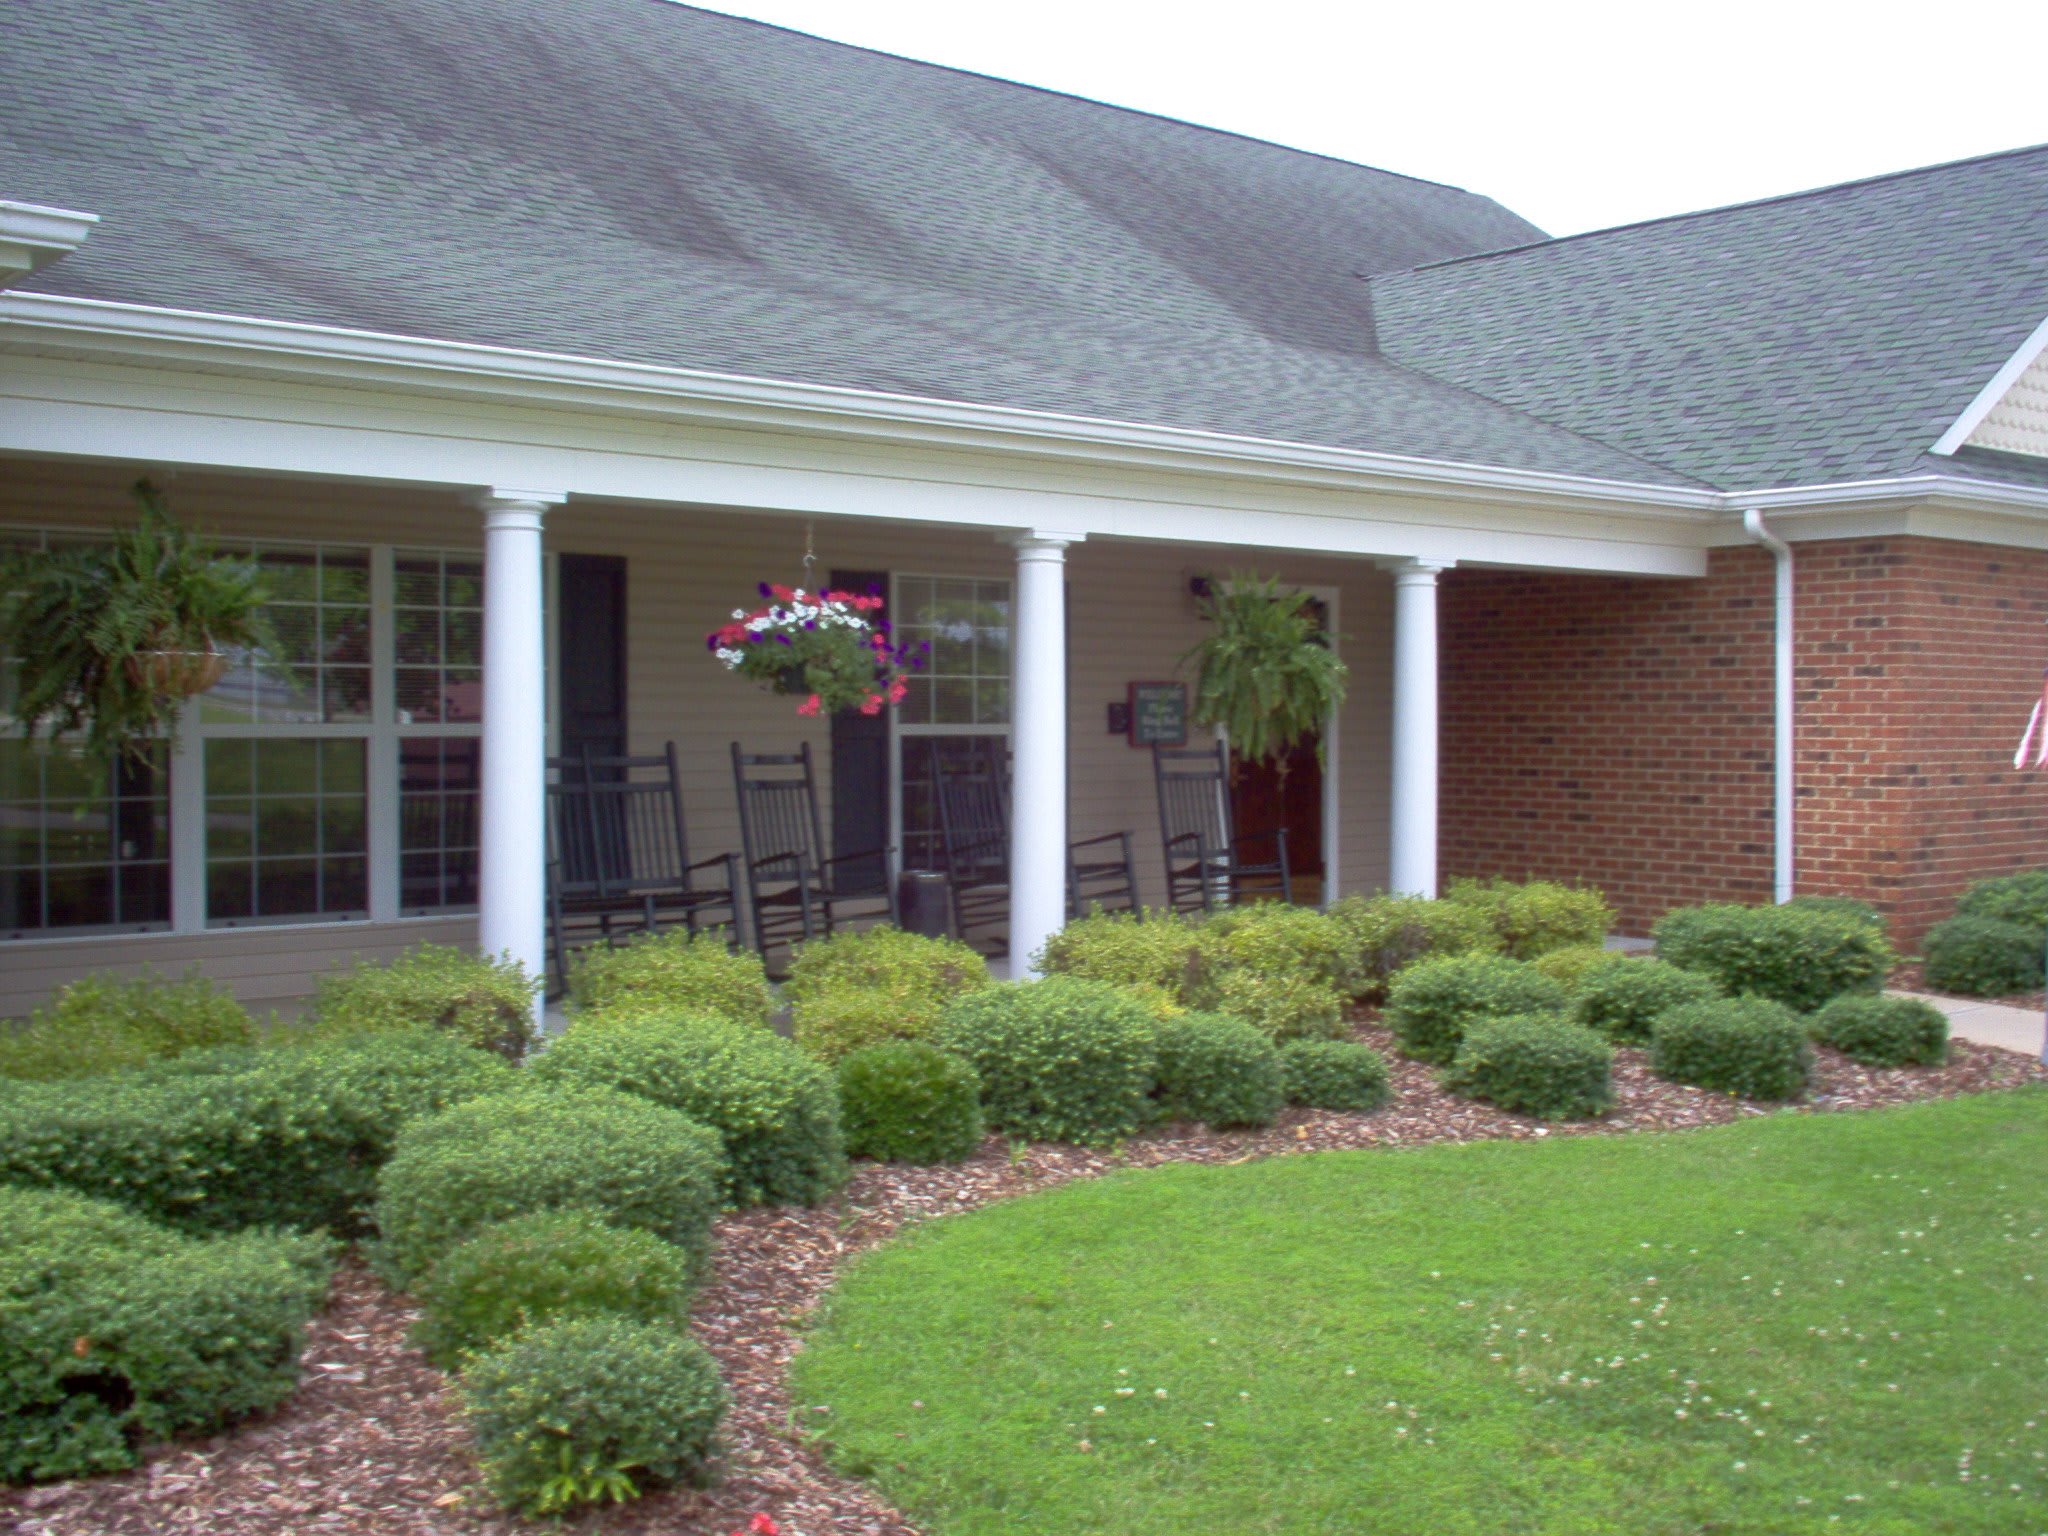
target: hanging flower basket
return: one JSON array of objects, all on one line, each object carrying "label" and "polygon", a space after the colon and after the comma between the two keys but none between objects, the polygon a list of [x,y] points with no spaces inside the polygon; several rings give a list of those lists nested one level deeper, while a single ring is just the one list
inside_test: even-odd
[{"label": "hanging flower basket", "polygon": [[209,691],[222,680],[231,662],[230,656],[209,647],[198,649],[155,649],[139,652],[127,657],[125,663],[130,679],[139,690],[167,698],[191,698]]},{"label": "hanging flower basket", "polygon": [[707,647],[724,667],[778,694],[800,698],[797,714],[810,717],[854,709],[871,716],[900,701],[908,691],[902,674],[917,662],[890,643],[888,623],[878,616],[883,598],[835,590],[819,593],[763,582],[757,590],[768,605],[754,610],[734,609],[731,620],[706,637]]}]

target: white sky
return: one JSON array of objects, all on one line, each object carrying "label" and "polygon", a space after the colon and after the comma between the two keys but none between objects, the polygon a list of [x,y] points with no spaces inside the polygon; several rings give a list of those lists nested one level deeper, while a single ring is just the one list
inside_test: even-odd
[{"label": "white sky", "polygon": [[2048,141],[2048,0],[1835,4],[1809,0],[1637,0],[1488,0],[1397,6],[1254,0],[1225,5],[1159,0],[1032,0],[1019,6],[960,0],[703,0],[711,8],[843,41],[1146,110],[1483,192],[1556,235],[1734,202]]}]

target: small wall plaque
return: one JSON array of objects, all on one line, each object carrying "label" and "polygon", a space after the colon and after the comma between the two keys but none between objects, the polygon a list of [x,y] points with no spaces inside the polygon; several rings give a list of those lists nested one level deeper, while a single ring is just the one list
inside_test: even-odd
[{"label": "small wall plaque", "polygon": [[1129,683],[1129,744],[1135,748],[1148,748],[1155,745],[1169,747],[1185,746],[1187,739],[1187,692],[1185,683],[1157,681]]}]

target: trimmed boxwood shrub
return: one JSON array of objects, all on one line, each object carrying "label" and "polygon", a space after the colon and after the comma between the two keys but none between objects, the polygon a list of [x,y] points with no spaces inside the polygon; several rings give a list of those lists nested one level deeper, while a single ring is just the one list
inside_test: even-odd
[{"label": "trimmed boxwood shrub", "polygon": [[1531,962],[1543,974],[1560,983],[1570,993],[1576,993],[1594,971],[1612,964],[1627,962],[1627,956],[1599,945],[1572,945],[1544,953]]},{"label": "trimmed boxwood shrub", "polygon": [[536,1084],[468,1102],[407,1127],[378,1179],[376,1267],[395,1287],[411,1285],[476,1230],[490,1223],[535,1211],[568,1207],[587,1208],[619,1226],[648,1230],[680,1247],[701,1274],[726,1175],[718,1133],[672,1109],[605,1087],[553,1088]]},{"label": "trimmed boxwood shrub", "polygon": [[944,1003],[873,987],[850,987],[820,996],[794,1013],[792,1038],[803,1051],[822,1062],[836,1063],[853,1051],[886,1043],[927,1039],[936,1030]]},{"label": "trimmed boxwood shrub", "polygon": [[1812,1058],[1804,1022],[1786,1006],[1766,998],[1748,996],[1684,1005],[1662,1013],[1652,1027],[1652,1068],[1660,1077],[1754,1099],[1783,1100],[1800,1096],[1808,1082]]},{"label": "trimmed boxwood shrub", "polygon": [[1528,960],[1571,945],[1601,945],[1615,915],[1599,891],[1589,888],[1573,888],[1546,881],[1517,883],[1497,878],[1486,882],[1464,878],[1451,882],[1444,899],[1483,914],[1494,928],[1503,951],[1511,958]]},{"label": "trimmed boxwood shrub", "polygon": [[1386,1062],[1371,1048],[1353,1041],[1296,1040],[1279,1045],[1286,1097],[1289,1103],[1335,1111],[1368,1112],[1379,1108],[1391,1096]]},{"label": "trimmed boxwood shrub", "polygon": [[363,961],[348,970],[317,978],[309,1026],[316,1038],[405,1030],[433,1030],[515,1061],[522,1059],[535,1037],[534,1003],[541,983],[510,959],[485,957],[455,947],[421,943],[386,963]]},{"label": "trimmed boxwood shrub", "polygon": [[657,1486],[703,1483],[728,1398],[713,1361],[703,1347],[679,1328],[616,1317],[582,1317],[540,1325],[473,1359],[461,1378],[461,1402],[488,1487],[510,1509],[541,1515],[561,1514],[582,1504],[624,1501]]},{"label": "trimmed boxwood shrub", "polygon": [[1947,1059],[1948,1021],[1938,1008],[1920,999],[1889,996],[1854,996],[1835,999],[1810,1019],[1810,1029],[1815,1039],[1861,1062],[1877,1066],[1936,1065]]},{"label": "trimmed boxwood shrub", "polygon": [[1719,985],[1712,977],[1683,969],[1660,959],[1634,958],[1588,973],[1573,1000],[1572,1013],[1576,1021],[1613,1041],[1640,1045],[1649,1041],[1654,1020],[1664,1011],[1686,1004],[1707,1001],[1720,995]]},{"label": "trimmed boxwood shrub", "polygon": [[1204,1009],[1238,1018],[1275,1042],[1301,1038],[1341,1039],[1347,1031],[1344,994],[1338,988],[1313,976],[1287,971],[1244,968],[1223,971],[1196,991]]},{"label": "trimmed boxwood shrub", "polygon": [[1429,956],[1498,952],[1502,943],[1488,913],[1468,905],[1413,896],[1378,894],[1369,898],[1353,894],[1342,899],[1329,908],[1329,916],[1345,935],[1348,961],[1346,984],[1354,997],[1375,1001],[1383,997],[1393,975],[1415,961]]},{"label": "trimmed boxwood shrub", "polygon": [[1835,896],[1808,895],[1795,897],[1783,904],[1796,909],[1825,912],[1850,918],[1882,932],[1885,928],[1884,919],[1872,903],[1858,898]]},{"label": "trimmed boxwood shrub", "polygon": [[1154,986],[1179,999],[1197,965],[1198,948],[1197,925],[1183,916],[1163,910],[1147,910],[1141,913],[1093,911],[1049,937],[1038,958],[1045,972],[1128,986]]},{"label": "trimmed boxwood shrub", "polygon": [[1809,1012],[1843,993],[1877,991],[1895,960],[1883,931],[1850,913],[1797,905],[1752,907],[1730,904],[1710,904],[1668,912],[1653,928],[1658,958],[1713,977],[1728,995],[1767,997],[1799,1012]]},{"label": "trimmed boxwood shrub", "polygon": [[515,1081],[515,1069],[448,1036],[421,1032],[366,1036],[274,1050],[234,1047],[192,1053],[115,1077],[14,1087],[0,1116],[0,1182],[64,1186],[116,1202],[183,1231],[218,1232],[260,1225],[325,1227],[345,1236],[363,1231],[379,1170],[406,1124]]},{"label": "trimmed boxwood shrub", "polygon": [[845,989],[870,989],[891,993],[937,1008],[957,996],[994,985],[984,958],[969,946],[955,939],[924,936],[884,925],[807,941],[796,946],[784,990],[799,1018],[806,1008]]},{"label": "trimmed boxwood shrub", "polygon": [[1157,1067],[1154,1094],[1164,1118],[1197,1121],[1214,1128],[1270,1126],[1286,1102],[1286,1086],[1278,1050],[1265,1034],[1236,1018],[1194,1011],[1154,1026]]},{"label": "trimmed boxwood shrub", "polygon": [[1437,957],[1416,962],[1397,975],[1390,987],[1383,1017],[1406,1055],[1442,1066],[1451,1064],[1467,1026],[1480,1018],[1563,1012],[1568,1001],[1565,988],[1527,963],[1499,955]]},{"label": "trimmed boxwood shrub", "polygon": [[454,1369],[465,1356],[497,1344],[527,1326],[584,1316],[617,1316],[682,1329],[697,1277],[689,1254],[650,1232],[613,1226],[589,1210],[553,1208],[486,1225],[432,1266],[417,1289],[422,1315],[410,1340],[441,1368]]},{"label": "trimmed boxwood shrub", "polygon": [[2009,996],[2039,990],[2043,985],[2045,940],[2039,930],[2017,923],[1987,916],[1957,915],[1931,928],[1924,939],[1923,979],[1936,990],[1974,996]]},{"label": "trimmed boxwood shrub", "polygon": [[1546,1118],[1573,1118],[1599,1114],[1612,1104],[1612,1049],[1606,1041],[1586,1027],[1551,1014],[1477,1020],[1468,1027],[1453,1065],[1443,1074],[1442,1085],[1451,1092],[1488,1101],[1505,1110]]},{"label": "trimmed boxwood shrub", "polygon": [[1956,915],[2015,923],[2034,931],[2048,941],[2048,870],[2034,870],[1983,881],[1970,887],[1956,903]]},{"label": "trimmed boxwood shrub", "polygon": [[107,1074],[210,1047],[251,1044],[255,1033],[248,1013],[225,988],[214,985],[195,970],[174,981],[151,976],[126,981],[90,974],[63,987],[47,1006],[17,1028],[0,1022],[0,1077],[31,1081],[49,1081]]},{"label": "trimmed boxwood shrub", "polygon": [[282,1402],[295,1388],[306,1323],[326,1295],[331,1254],[325,1240],[297,1234],[250,1233],[203,1240],[170,1231],[109,1203],[66,1192],[0,1187],[0,1442],[0,1482],[76,1477],[135,1465],[139,1443],[193,1430],[208,1430]]},{"label": "trimmed boxwood shrub", "polygon": [[679,1111],[719,1133],[725,1154],[724,1197],[738,1205],[814,1203],[841,1185],[847,1173],[836,1082],[831,1071],[773,1033],[709,1016],[658,1018],[636,1014],[629,1017],[598,1016],[572,1024],[528,1070],[538,1083],[617,1089]]},{"label": "trimmed boxwood shrub", "polygon": [[1152,1039],[1157,1026],[1144,1007],[1114,984],[1058,974],[1038,981],[1006,984],[961,996],[948,1005],[933,1043],[967,1058],[981,1079],[983,1104],[991,1126],[1026,1138],[1100,1145],[1128,1136],[1144,1124],[1155,1067]]},{"label": "trimmed boxwood shrub", "polygon": [[867,1047],[847,1055],[838,1068],[843,1120],[849,1155],[910,1164],[952,1163],[968,1158],[980,1147],[986,1129],[980,1103],[980,1079],[966,1059],[921,1042],[894,1042]]},{"label": "trimmed boxwood shrub", "polygon": [[713,1014],[738,1023],[767,1027],[777,1007],[760,956],[752,951],[731,949],[723,932],[690,933],[680,928],[617,946],[588,946],[572,959],[567,983],[570,1002],[579,1014],[611,1009],[676,1014]]},{"label": "trimmed boxwood shrub", "polygon": [[1214,1005],[1206,987],[1225,973],[1247,971],[1291,976],[1337,991],[1348,985],[1353,964],[1348,930],[1322,911],[1272,900],[1219,911],[1194,926],[1197,963],[1184,989],[1187,1002],[1198,1010]]}]

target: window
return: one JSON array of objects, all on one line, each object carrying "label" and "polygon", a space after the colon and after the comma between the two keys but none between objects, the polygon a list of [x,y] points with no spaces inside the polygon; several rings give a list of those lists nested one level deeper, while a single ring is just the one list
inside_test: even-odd
[{"label": "window", "polygon": [[1010,643],[1011,590],[1008,580],[898,574],[890,613],[899,643],[931,646],[926,666],[908,677],[909,691],[896,713],[897,781],[900,791],[898,844],[905,867],[933,869],[945,867],[933,775],[934,758],[947,767],[984,752],[1003,752],[1009,734],[1011,670]]},{"label": "window", "polygon": [[[99,770],[71,743],[31,743],[0,713],[0,937],[442,915],[476,905],[481,714],[482,568],[478,555],[368,546],[222,543],[222,550],[258,561],[273,597],[267,613],[279,640],[275,654],[239,658],[217,687],[194,703],[174,757],[160,750],[146,764]],[[182,883],[170,866],[174,823],[197,868]],[[43,540],[44,535],[0,533],[0,545]],[[0,710],[9,680],[0,670]]]}]

